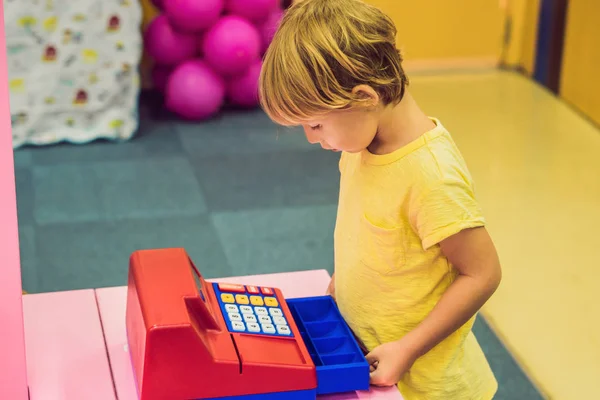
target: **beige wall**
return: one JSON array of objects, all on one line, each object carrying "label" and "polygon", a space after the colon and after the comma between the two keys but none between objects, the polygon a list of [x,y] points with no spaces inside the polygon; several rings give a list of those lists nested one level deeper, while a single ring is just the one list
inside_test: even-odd
[{"label": "beige wall", "polygon": [[561,75],[560,94],[564,99],[586,115],[596,123],[600,125],[600,25],[597,20],[600,13],[600,1],[594,0],[572,0],[569,5],[564,46],[563,59]]},{"label": "beige wall", "polygon": [[407,60],[441,60],[464,59],[497,59],[500,54],[502,42],[502,31],[504,15],[497,0],[461,0],[460,2],[443,0],[401,1],[395,0],[366,0],[377,6],[393,18],[398,28],[398,45],[404,51]]},{"label": "beige wall", "polygon": [[510,67],[517,67],[524,70],[530,77],[533,73],[535,62],[535,57],[540,0],[511,0],[506,2],[506,15],[510,19],[512,28],[509,42],[506,47],[502,60],[503,64]]}]

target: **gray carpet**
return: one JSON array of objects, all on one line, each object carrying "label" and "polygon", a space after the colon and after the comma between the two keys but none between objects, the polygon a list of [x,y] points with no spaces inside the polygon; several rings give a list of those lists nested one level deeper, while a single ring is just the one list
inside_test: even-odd
[{"label": "gray carpet", "polygon": [[[160,99],[145,92],[140,99],[140,128],[135,140],[119,144],[101,141],[79,146],[65,144],[41,148],[26,148],[15,151],[15,159],[23,281],[24,289],[32,293],[108,286],[125,285],[129,255],[136,248],[185,247],[206,278],[323,268],[332,271],[333,262],[332,239],[338,188],[338,155],[309,145],[299,130],[275,127],[261,111],[225,111],[213,120],[200,124],[181,122],[161,110]],[[497,400],[533,400],[542,398],[483,320],[478,319],[475,331],[501,384]]]}]

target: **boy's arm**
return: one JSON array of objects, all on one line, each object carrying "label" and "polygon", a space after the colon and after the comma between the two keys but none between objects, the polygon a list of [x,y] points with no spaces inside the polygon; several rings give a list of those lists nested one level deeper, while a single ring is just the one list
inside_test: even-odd
[{"label": "boy's arm", "polygon": [[443,295],[437,304],[426,318],[413,330],[403,338],[403,348],[412,352],[411,358],[415,360],[426,353],[465,323],[480,309],[496,290],[501,280],[501,268],[497,253],[492,241],[485,227],[479,227],[464,230],[442,241],[440,246],[443,253],[458,271],[459,275]]},{"label": "boy's arm", "polygon": [[331,277],[330,282],[326,291],[326,294],[332,296],[335,301],[335,272],[334,272]]},{"label": "boy's arm", "polygon": [[426,318],[414,329],[397,341],[382,344],[365,356],[371,365],[371,383],[380,386],[390,386],[396,384],[418,358],[426,353],[468,321],[492,295],[499,285],[501,278],[501,268],[495,248],[485,228],[479,227],[464,230],[445,239],[440,244],[443,253],[455,267],[459,271],[459,275],[446,291]]}]

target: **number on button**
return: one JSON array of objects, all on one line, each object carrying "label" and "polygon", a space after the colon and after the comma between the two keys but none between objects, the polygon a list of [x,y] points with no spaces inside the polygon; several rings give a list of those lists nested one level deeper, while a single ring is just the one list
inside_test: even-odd
[{"label": "number on button", "polygon": [[221,299],[223,303],[234,303],[235,301],[233,295],[229,293],[222,293],[221,295]]},{"label": "number on button", "polygon": [[247,327],[249,332],[259,332],[261,331],[260,326],[256,323],[248,323]]},{"label": "number on button", "polygon": [[269,311],[272,316],[283,316],[283,313],[281,309],[277,308],[270,308]]},{"label": "number on button", "polygon": [[245,326],[243,322],[237,321],[233,321],[232,324],[233,330],[238,331],[245,331]]},{"label": "number on button", "polygon": [[240,309],[243,314],[253,314],[253,312],[252,307],[248,306],[240,306]]},{"label": "number on button", "polygon": [[277,307],[278,305],[277,299],[273,297],[265,297],[264,300],[266,305],[270,307]]},{"label": "number on button", "polygon": [[277,332],[280,334],[285,335],[289,335],[291,332],[288,326],[286,325],[277,325]]},{"label": "number on button", "polygon": [[249,304],[249,300],[247,295],[237,294],[235,298],[236,298],[236,302],[239,304]]},{"label": "number on button", "polygon": [[258,296],[251,296],[250,299],[251,304],[255,306],[263,306],[264,304],[262,297]]},{"label": "number on button", "polygon": [[259,322],[262,324],[268,324],[272,322],[270,317],[269,316],[261,315],[259,317]]},{"label": "number on button", "polygon": [[267,309],[264,307],[255,307],[255,313],[258,315],[268,315]]},{"label": "number on button", "polygon": [[232,304],[226,304],[225,307],[227,312],[238,312],[238,307],[236,305]]},{"label": "number on button", "polygon": [[259,289],[255,286],[247,286],[246,288],[248,293],[253,294],[259,294]]},{"label": "number on button", "polygon": [[276,331],[274,325],[270,324],[264,324],[263,323],[262,328],[265,333],[275,333]]},{"label": "number on button", "polygon": [[238,313],[230,313],[228,314],[231,321],[242,321],[242,318],[240,314]]},{"label": "number on button", "polygon": [[273,290],[269,288],[265,287],[262,287],[261,290],[263,294],[269,296],[274,294]]},{"label": "number on button", "polygon": [[286,319],[282,317],[273,317],[273,322],[277,325],[287,325]]},{"label": "number on button", "polygon": [[257,322],[257,319],[255,315],[251,314],[244,314],[243,316],[245,321],[249,323],[252,322]]}]

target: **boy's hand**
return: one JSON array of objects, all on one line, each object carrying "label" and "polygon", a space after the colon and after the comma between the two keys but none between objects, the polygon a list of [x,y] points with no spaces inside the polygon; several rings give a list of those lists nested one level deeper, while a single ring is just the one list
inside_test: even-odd
[{"label": "boy's hand", "polygon": [[402,340],[381,344],[368,354],[367,353],[366,358],[370,365],[370,384],[378,386],[392,386],[397,384],[405,373],[409,370],[415,361],[414,352],[409,349]]},{"label": "boy's hand", "polygon": [[331,295],[335,301],[335,275],[333,274],[330,281],[329,285],[326,292],[327,295]]}]

